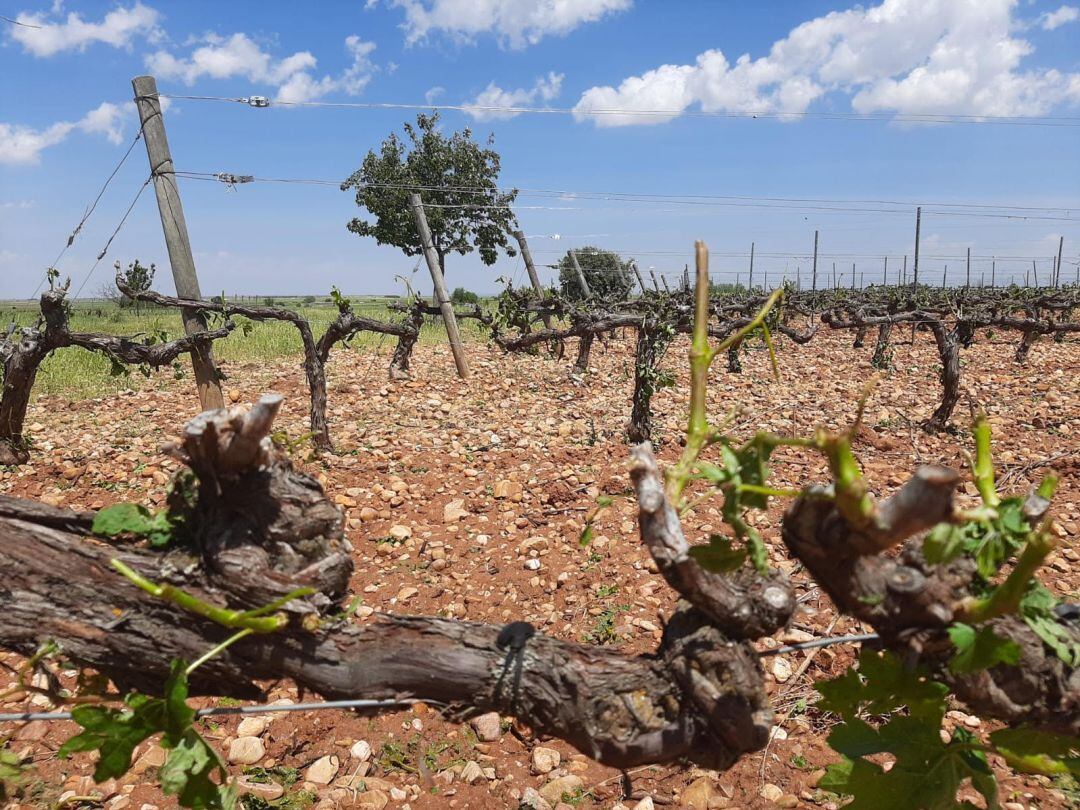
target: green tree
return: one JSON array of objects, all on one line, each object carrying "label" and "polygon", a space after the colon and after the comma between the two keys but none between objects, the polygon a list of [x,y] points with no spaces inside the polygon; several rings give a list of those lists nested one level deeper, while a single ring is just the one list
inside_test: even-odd
[{"label": "green tree", "polygon": [[479,303],[480,299],[479,295],[463,287],[458,287],[453,290],[450,297],[452,303],[462,305]]},{"label": "green tree", "polygon": [[[151,289],[156,270],[156,266],[152,263],[149,267],[142,266],[137,259],[120,274],[128,288],[137,293],[145,292]],[[124,307],[134,305],[137,311],[141,310],[140,302],[136,299],[129,298],[125,295],[120,298],[120,305]]]},{"label": "green tree", "polygon": [[[617,253],[590,246],[575,250],[584,276],[592,294],[610,300],[623,300],[628,297],[634,286],[630,259],[624,262]],[[563,294],[572,299],[579,299],[584,297],[571,256],[567,253],[558,263],[560,288]]]},{"label": "green tree", "polygon": [[509,257],[517,254],[508,239],[516,223],[511,207],[518,191],[502,192],[497,185],[502,161],[493,147],[493,135],[483,145],[475,142],[469,128],[447,136],[438,129],[439,114],[419,114],[415,125],[406,122],[404,138],[394,132],[383,141],[379,151],[369,151],[360,168],[341,185],[342,190],[354,189],[356,203],[374,217],[374,221],[356,217],[347,224],[348,230],[360,236],[374,236],[378,243],[396,246],[409,256],[422,254],[422,246],[409,203],[409,193],[421,193],[434,246],[444,275],[446,255],[454,252],[464,255],[476,249],[485,265],[495,264],[500,247]]}]

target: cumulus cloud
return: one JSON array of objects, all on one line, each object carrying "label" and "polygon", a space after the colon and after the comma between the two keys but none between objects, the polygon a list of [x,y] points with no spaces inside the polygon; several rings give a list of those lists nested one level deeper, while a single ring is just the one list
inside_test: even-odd
[{"label": "cumulus cloud", "polygon": [[537,79],[532,88],[526,89],[504,90],[492,82],[471,102],[466,107],[466,112],[479,121],[506,120],[516,117],[520,112],[506,110],[484,109],[498,107],[521,107],[538,101],[549,102],[559,96],[564,75],[551,72]]},{"label": "cumulus cloud", "polygon": [[[1053,69],[1021,69],[1021,63],[1033,50],[1030,43],[1014,35],[1021,27],[1012,17],[1017,0],[981,0],[977,3],[960,3],[953,0],[886,0],[877,6],[830,13],[801,24],[758,59],[745,54],[731,62],[721,50],[707,50],[689,65],[664,65],[613,86],[593,87],[585,92],[574,109],[577,120],[592,119],[600,126],[664,123],[678,116],[695,104],[707,112],[758,113],[803,112],[826,93],[846,94],[855,112],[893,112],[903,114],[941,113],[998,116],[1044,115],[1057,104],[1080,102],[1080,74],[1066,74]],[[596,114],[604,110],[628,110],[627,114]],[[657,115],[641,115],[652,111],[666,111]]]},{"label": "cumulus cloud", "polygon": [[352,63],[338,76],[325,75],[318,79],[312,72],[317,66],[316,56],[307,51],[300,51],[278,60],[243,32],[226,37],[210,33],[201,39],[202,44],[185,57],[179,57],[165,50],[160,50],[146,57],[146,66],[159,77],[178,80],[190,85],[202,78],[222,79],[242,77],[259,84],[277,85],[276,99],[285,102],[299,102],[315,100],[333,92],[344,92],[350,95],[358,95],[366,88],[376,68],[370,57],[376,46],[353,35],[345,38],[345,49]]},{"label": "cumulus cloud", "polygon": [[118,105],[105,102],[76,122],[58,122],[42,129],[16,124],[0,123],[0,164],[13,165],[33,165],[39,163],[41,151],[65,141],[75,131],[104,135],[111,143],[118,144],[122,142],[122,108]]},{"label": "cumulus cloud", "polygon": [[158,41],[164,34],[158,26],[161,13],[150,7],[137,2],[129,8],[120,6],[107,13],[100,22],[87,22],[79,13],[71,12],[62,20],[51,20],[50,15],[42,12],[18,14],[16,21],[23,24],[10,26],[10,37],[21,45],[25,51],[39,57],[48,57],[66,51],[85,51],[91,44],[102,43],[118,48],[126,48],[137,35],[152,41]]},{"label": "cumulus cloud", "polygon": [[[520,49],[538,42],[546,36],[567,34],[583,24],[594,22],[607,15],[625,10],[632,5],[632,0],[386,0],[389,5],[403,9],[405,13],[404,29],[407,43],[414,44],[425,40],[431,32],[441,32],[460,42],[473,42],[478,35],[490,33],[508,48]],[[375,6],[375,0],[368,0],[367,7]]]},{"label": "cumulus cloud", "polygon": [[1039,18],[1039,24],[1044,30],[1051,31],[1065,24],[1077,21],[1080,17],[1080,8],[1066,5],[1063,5],[1055,11],[1042,14]]}]

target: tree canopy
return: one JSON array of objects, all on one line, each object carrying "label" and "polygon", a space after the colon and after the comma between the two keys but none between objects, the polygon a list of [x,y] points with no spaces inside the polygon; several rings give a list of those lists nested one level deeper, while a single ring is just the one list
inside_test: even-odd
[{"label": "tree canopy", "polygon": [[497,184],[502,162],[490,136],[483,145],[474,140],[470,128],[445,136],[438,127],[439,114],[418,114],[416,124],[404,123],[404,137],[392,132],[382,143],[379,151],[369,150],[360,168],[341,185],[342,190],[354,189],[356,203],[374,217],[373,221],[356,216],[346,226],[359,236],[373,236],[378,243],[396,246],[409,256],[422,254],[422,245],[409,204],[409,193],[420,192],[440,267],[445,274],[445,255],[455,252],[464,255],[476,249],[485,265],[494,264],[500,247],[509,257],[517,254],[509,239],[516,222],[511,206],[518,191],[502,192]]},{"label": "tree canopy", "polygon": [[[617,253],[592,246],[587,246],[575,251],[584,276],[592,294],[604,298],[621,300],[626,298],[633,289],[634,284],[631,266],[631,260],[623,261]],[[579,299],[585,297],[569,252],[558,263],[560,288],[563,294],[573,299]]]}]

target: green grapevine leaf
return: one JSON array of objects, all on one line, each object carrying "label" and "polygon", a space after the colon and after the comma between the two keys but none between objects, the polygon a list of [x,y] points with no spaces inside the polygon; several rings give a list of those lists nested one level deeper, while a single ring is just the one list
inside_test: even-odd
[{"label": "green grapevine leaf", "polygon": [[1066,774],[1080,777],[1080,738],[1063,735],[1031,728],[1004,728],[990,734],[990,740],[1000,755],[1016,770],[1052,776]]},{"label": "green grapevine leaf", "polygon": [[228,810],[236,805],[235,790],[230,786],[221,786],[212,781],[211,776],[216,772],[224,774],[224,763],[216,752],[193,728],[189,728],[170,753],[158,774],[163,792],[167,795],[176,795],[181,806],[201,810]]},{"label": "green grapevine leaf", "polygon": [[[932,810],[961,807],[956,800],[956,793],[966,778],[986,798],[988,807],[997,808],[997,786],[984,754],[971,750],[972,736],[961,728],[948,743],[942,742],[939,723],[931,723],[915,716],[893,716],[877,729],[859,719],[836,726],[828,738],[829,744],[843,755],[842,763],[830,767],[817,786],[854,797],[848,808],[896,809],[917,807]],[[889,770],[862,757],[881,753],[891,754],[896,758]]]},{"label": "green grapevine leaf", "polygon": [[94,518],[91,529],[94,534],[110,538],[125,535],[131,535],[147,538],[151,545],[157,547],[167,545],[173,536],[173,527],[167,511],[152,513],[144,506],[132,503],[120,503],[100,510]]},{"label": "green grapevine leaf", "polygon": [[161,734],[161,746],[171,752],[159,772],[162,789],[168,795],[177,795],[180,806],[200,810],[231,810],[236,804],[236,792],[231,785],[214,783],[211,778],[216,772],[225,783],[227,776],[222,759],[197,732],[192,725],[197,713],[187,704],[188,690],[186,663],[173,660],[162,699],[135,693],[129,694],[124,701],[126,708],[118,709],[95,705],[77,706],[72,711],[72,717],[84,730],[64,743],[58,753],[62,758],[77,752],[98,750],[99,757],[93,778],[98,782],[122,776],[130,767],[134,748],[154,734]]},{"label": "green grapevine leaf", "polygon": [[163,702],[133,692],[125,698],[126,709],[121,710],[93,705],[77,706],[72,711],[72,719],[84,728],[83,732],[65,742],[58,751],[58,757],[66,757],[76,752],[99,750],[99,758],[94,773],[94,780],[100,783],[111,778],[119,778],[129,769],[133,752],[136,746],[162,729],[163,721]]},{"label": "green grapevine leaf", "polygon": [[1021,652],[1019,646],[1011,640],[996,635],[991,628],[987,627],[977,630],[969,625],[957,622],[948,628],[949,637],[957,649],[957,654],[950,660],[949,669],[954,674],[966,674],[990,668],[1001,663],[1014,665],[1019,662]]},{"label": "green grapevine leaf", "polygon": [[730,539],[718,534],[711,534],[708,545],[692,546],[688,554],[705,570],[717,573],[726,573],[736,570],[743,565],[748,556],[746,548],[734,549]]},{"label": "green grapevine leaf", "polygon": [[939,564],[948,562],[963,553],[965,544],[965,530],[968,526],[958,526],[947,523],[940,523],[930,531],[923,543],[923,551],[927,561],[932,564]]},{"label": "green grapevine leaf", "polygon": [[1072,667],[1080,666],[1080,646],[1066,629],[1060,625],[1053,611],[1058,601],[1051,592],[1037,582],[1032,582],[1020,603],[1020,615],[1029,626],[1056,655],[1068,665]]},{"label": "green grapevine leaf", "polygon": [[824,696],[818,707],[837,714],[847,721],[854,720],[860,710],[879,715],[895,710],[898,706],[906,706],[912,716],[927,722],[939,725],[946,709],[945,699],[948,689],[946,685],[933,680],[921,669],[907,670],[893,654],[864,649],[860,655],[858,671],[849,670],[836,679],[815,683],[815,689]]},{"label": "green grapevine leaf", "polygon": [[0,799],[6,798],[4,789],[5,785],[15,786],[22,782],[24,766],[17,753],[8,749],[6,739],[0,745]]}]

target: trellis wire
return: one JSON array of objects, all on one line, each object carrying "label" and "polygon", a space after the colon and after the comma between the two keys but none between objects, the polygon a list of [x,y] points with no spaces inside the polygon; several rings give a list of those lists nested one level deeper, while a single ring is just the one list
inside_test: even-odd
[{"label": "trellis wire", "polygon": [[[386,708],[432,702],[414,699],[372,700],[359,699],[290,704],[258,704],[234,707],[210,707],[196,710],[196,717],[219,715],[332,710],[356,708]],[[880,639],[877,633],[828,637],[756,652],[758,656],[765,657],[845,643],[860,643]],[[0,722],[52,721],[71,720],[72,716],[70,711],[51,712],[0,713]]]},{"label": "trellis wire", "polygon": [[[244,714],[260,714],[274,712],[291,712],[359,708],[389,708],[395,706],[411,705],[420,702],[431,702],[412,699],[372,700],[357,699],[291,704],[260,704],[232,707],[211,707],[196,710],[196,718],[219,715]],[[69,711],[50,712],[0,713],[0,722],[47,721],[71,720],[73,714]]]}]

